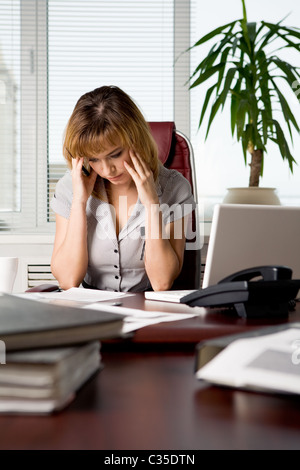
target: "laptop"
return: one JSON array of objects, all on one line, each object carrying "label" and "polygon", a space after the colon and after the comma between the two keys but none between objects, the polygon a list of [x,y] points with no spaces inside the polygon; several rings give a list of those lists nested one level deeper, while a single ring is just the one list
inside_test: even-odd
[{"label": "laptop", "polygon": [[217,204],[214,210],[202,287],[204,288],[215,284],[224,278],[238,271],[253,267],[271,265],[289,266],[293,271],[292,279],[300,279],[300,207],[238,204]]}]

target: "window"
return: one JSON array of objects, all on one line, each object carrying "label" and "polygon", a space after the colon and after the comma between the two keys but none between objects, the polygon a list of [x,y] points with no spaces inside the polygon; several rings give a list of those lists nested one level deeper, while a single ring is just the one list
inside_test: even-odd
[{"label": "window", "polygon": [[[210,221],[214,205],[222,201],[226,193],[227,187],[242,186],[248,186],[249,171],[244,163],[241,144],[236,142],[231,136],[230,121],[230,109],[225,107],[223,112],[218,115],[212,124],[207,140],[205,142],[206,127],[205,123],[198,132],[198,125],[207,86],[205,84],[191,91],[191,139],[193,146],[197,165],[198,199],[204,206],[206,221]],[[283,161],[276,145],[271,142],[268,146],[268,152],[265,156],[264,175],[259,185],[278,188],[278,194],[282,204],[291,205],[300,205],[300,159],[300,138],[294,132],[294,144],[291,148],[292,154],[299,165],[295,165],[294,174],[290,174],[287,163]],[[195,43],[201,37],[220,26],[242,17],[242,2],[238,0],[229,0],[225,2],[217,1],[205,3],[201,1],[192,3],[191,10],[191,44]],[[263,20],[275,23],[287,17],[283,22],[289,26],[298,26],[300,17],[300,3],[296,0],[267,0],[263,2],[259,0],[246,1],[248,21],[259,21]],[[204,56],[205,50],[209,51],[213,44],[208,41],[207,46],[193,49],[191,56],[191,70],[195,69]],[[288,91],[288,101],[293,104],[293,110],[295,117],[299,117],[299,96],[300,83],[297,96],[291,96],[292,92]],[[282,57],[296,66],[299,59],[299,53],[296,58],[285,50]]]},{"label": "window", "polygon": [[46,218],[47,208],[47,144],[47,98],[46,92],[47,74],[47,53],[45,48],[47,43],[47,30],[37,20],[38,15],[46,13],[46,2],[11,0],[0,0],[0,68],[1,92],[0,117],[1,121],[0,134],[1,167],[0,178],[0,231],[32,232],[43,223]]},{"label": "window", "polygon": [[[0,42],[5,64],[4,68],[0,58],[0,71],[7,69],[7,82],[15,90],[10,102],[6,107],[6,124],[10,131],[1,133],[0,149],[5,138],[6,160],[14,160],[14,168],[7,164],[7,175],[2,173],[0,216],[3,221],[1,228],[18,231],[54,231],[54,226],[49,204],[57,179],[65,172],[66,168],[62,154],[62,141],[64,129],[77,100],[82,94],[99,86],[109,84],[118,85],[134,98],[148,120],[175,120],[182,131],[188,133],[188,89],[184,85],[189,75],[189,62],[186,55],[174,61],[189,45],[189,1],[183,0],[68,0],[0,0],[1,31]],[[0,77],[0,104],[6,100],[6,84],[3,71]],[[14,121],[7,119],[9,109]],[[4,194],[8,197],[9,204],[4,201]],[[1,157],[1,167],[5,167]]]},{"label": "window", "polygon": [[[191,55],[185,52],[198,38],[221,24],[242,16],[241,0],[216,1],[209,3],[198,0],[0,0],[0,214],[0,230],[20,232],[54,232],[53,215],[48,207],[56,182],[66,169],[61,150],[63,132],[76,101],[84,92],[105,84],[116,84],[130,94],[139,105],[148,120],[174,120],[178,129],[191,138],[196,159],[199,201],[205,206],[205,219],[210,220],[215,202],[221,202],[228,186],[244,186],[248,184],[248,171],[243,162],[241,147],[231,136],[228,109],[218,116],[218,121],[214,122],[207,140],[205,141],[205,127],[198,132],[198,123],[205,90],[196,89],[189,92],[187,84],[189,75],[199,61],[199,52],[195,49]],[[265,175],[260,185],[277,187],[282,203],[300,205],[300,165],[295,167],[295,174],[291,175],[276,146],[270,145],[265,164]],[[283,3],[279,0],[254,0],[247,2],[248,17],[253,21],[267,18],[274,23],[290,13],[286,21],[293,25],[299,24],[300,4],[295,0],[287,0]],[[300,152],[299,136],[295,136],[293,154],[297,158]],[[299,94],[295,99],[295,104],[299,105]]]},{"label": "window", "polygon": [[1,3],[0,26],[0,146],[1,160],[0,183],[0,227],[2,230],[7,228],[1,214],[6,214],[20,210],[20,129],[19,125],[20,119],[20,59],[21,55],[20,48],[20,17],[19,10],[20,6],[19,2],[6,1]]},{"label": "window", "polygon": [[62,132],[78,98],[83,94],[102,85],[117,85],[131,95],[140,106],[148,120],[173,120],[173,96],[174,92],[173,77],[173,1],[140,1],[136,0],[124,1],[73,0],[68,2],[59,0],[48,0],[48,57],[49,135],[49,157],[50,169],[55,171],[54,175],[50,174],[50,181],[55,181],[60,171],[65,171],[62,159],[61,142]]}]

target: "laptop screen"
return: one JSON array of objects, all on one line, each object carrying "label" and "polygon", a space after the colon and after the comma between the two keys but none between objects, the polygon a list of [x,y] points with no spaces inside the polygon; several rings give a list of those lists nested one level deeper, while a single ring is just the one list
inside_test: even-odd
[{"label": "laptop screen", "polygon": [[204,288],[217,283],[224,278],[238,271],[259,266],[272,265],[289,266],[293,271],[293,279],[300,279],[300,207],[254,205],[240,204],[220,204],[215,206],[212,223],[202,287]]}]

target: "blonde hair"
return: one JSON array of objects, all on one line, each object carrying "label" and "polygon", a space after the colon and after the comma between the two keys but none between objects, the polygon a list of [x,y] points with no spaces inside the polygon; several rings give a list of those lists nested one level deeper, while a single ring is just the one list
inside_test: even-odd
[{"label": "blonde hair", "polygon": [[[106,146],[120,145],[133,150],[148,164],[156,180],[159,172],[160,164],[156,142],[152,136],[149,125],[141,112],[130,96],[116,86],[103,86],[85,94],[78,100],[68,122],[65,132],[63,146],[63,153],[69,167],[72,167],[71,159],[77,157],[86,159],[95,157],[96,155],[105,150]],[[96,194],[99,198],[101,194]]]}]

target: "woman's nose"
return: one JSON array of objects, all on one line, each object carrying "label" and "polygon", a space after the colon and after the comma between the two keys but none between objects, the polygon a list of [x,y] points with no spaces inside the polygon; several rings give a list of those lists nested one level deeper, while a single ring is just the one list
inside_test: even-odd
[{"label": "woman's nose", "polygon": [[110,176],[114,174],[115,170],[115,168],[113,164],[112,163],[103,161],[101,167],[101,171],[104,177],[105,176]]}]

